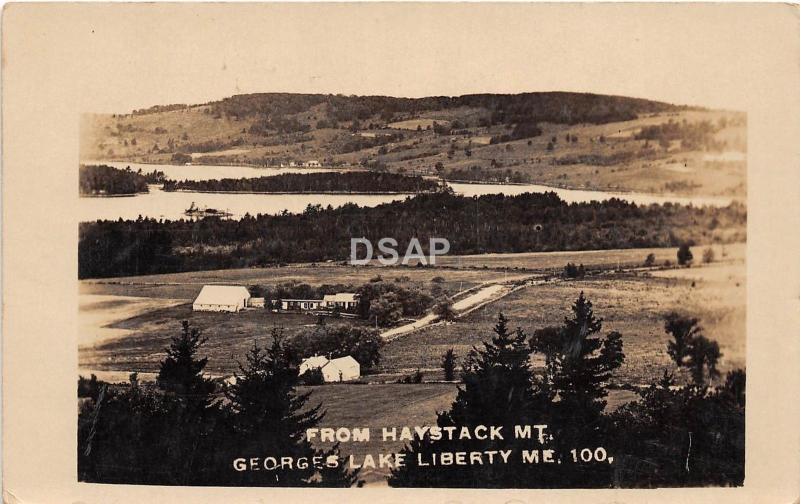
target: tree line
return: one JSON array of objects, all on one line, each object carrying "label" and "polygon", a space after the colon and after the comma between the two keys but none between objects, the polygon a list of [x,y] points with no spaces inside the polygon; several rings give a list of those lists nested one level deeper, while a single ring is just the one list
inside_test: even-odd
[{"label": "tree line", "polygon": [[120,276],[275,265],[283,263],[346,260],[350,255],[351,237],[365,237],[375,244],[384,237],[394,237],[402,250],[415,237],[426,247],[431,237],[448,238],[451,254],[468,254],[677,246],[692,239],[698,243],[715,241],[740,242],[745,240],[746,210],[743,204],[733,203],[726,207],[695,207],[669,203],[641,206],[614,198],[601,202],[566,203],[553,192],[507,196],[500,194],[468,197],[445,193],[423,194],[374,207],[347,204],[337,208],[309,205],[303,213],[293,214],[245,216],[238,220],[209,217],[199,220],[165,220],[146,218],[127,220],[86,222],[79,225],[79,278]]},{"label": "tree line", "polygon": [[185,190],[207,192],[253,192],[276,193],[334,193],[338,192],[355,193],[409,193],[438,191],[440,187],[437,181],[417,176],[408,176],[400,174],[359,171],[341,172],[308,173],[303,174],[291,173],[263,177],[234,179],[230,178],[202,180],[165,181],[162,188],[166,191]]},{"label": "tree line", "polygon": [[[312,114],[315,120],[326,119],[326,126],[330,121],[339,122],[371,119],[376,116],[389,123],[398,114],[409,115],[467,107],[485,109],[491,124],[526,124],[525,131],[520,130],[519,135],[535,136],[535,122],[546,122],[574,124],[585,122],[597,124],[635,119],[640,114],[680,110],[677,106],[649,100],[585,93],[551,92],[514,94],[475,94],[452,97],[440,96],[417,98],[401,98],[385,96],[353,96],[316,94],[260,93],[234,96],[208,104],[210,110],[216,115],[235,118],[260,117],[268,118],[272,121],[288,116],[304,113]],[[323,111],[326,117],[317,117]]]}]

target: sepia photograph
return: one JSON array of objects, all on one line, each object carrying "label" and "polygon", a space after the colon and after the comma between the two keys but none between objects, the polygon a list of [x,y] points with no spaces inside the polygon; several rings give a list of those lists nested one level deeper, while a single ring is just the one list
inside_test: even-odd
[{"label": "sepia photograph", "polygon": [[[272,485],[572,488],[742,485],[744,472],[747,115],[742,112],[586,91],[419,97],[264,92],[240,94],[201,104],[154,104],[147,108],[81,117],[79,261],[80,295],[78,474],[82,481],[177,485]],[[503,428],[494,438],[481,431]]]},{"label": "sepia photograph", "polygon": [[[76,318],[62,343],[72,353],[69,410],[53,412],[70,425],[74,483],[88,486],[352,488],[347,495],[398,489],[742,489],[751,471],[748,364],[754,363],[752,319],[752,195],[766,166],[752,164],[754,113],[731,58],[732,32],[712,24],[710,5],[680,11],[699,28],[686,39],[667,27],[678,6],[617,6],[449,5],[417,4],[264,4],[245,7],[130,5],[82,24],[87,41],[99,36],[84,69],[93,76],[73,114],[75,135],[59,139],[77,154],[58,163],[74,182],[56,188],[72,201],[61,220],[58,200],[40,202],[74,240],[70,245],[40,244],[44,254],[63,249],[74,266],[64,303]],[[436,30],[433,20],[459,13],[465,23]],[[119,23],[126,8],[139,15],[139,29]],[[102,72],[103,62],[120,56],[119,72]],[[702,39],[706,52],[684,53]]]}]

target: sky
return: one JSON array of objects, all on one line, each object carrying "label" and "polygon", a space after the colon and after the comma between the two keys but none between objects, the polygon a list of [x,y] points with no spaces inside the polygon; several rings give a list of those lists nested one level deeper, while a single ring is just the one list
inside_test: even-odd
[{"label": "sky", "polygon": [[[82,10],[64,7],[62,15],[50,15],[31,31],[42,38],[42,49],[63,60],[81,80],[81,108],[87,112],[124,112],[157,104],[202,103],[241,93],[272,92],[375,94],[412,97],[477,93],[512,93],[532,91],[575,91],[632,96],[716,108],[746,109],[755,92],[749,77],[765,70],[759,42],[769,31],[764,29],[769,17],[751,5],[629,4],[381,4],[326,4],[249,5],[245,4],[127,4],[83,6]],[[60,43],[44,43],[57,38],[67,22],[71,36]],[[77,51],[84,57],[69,58]]]}]

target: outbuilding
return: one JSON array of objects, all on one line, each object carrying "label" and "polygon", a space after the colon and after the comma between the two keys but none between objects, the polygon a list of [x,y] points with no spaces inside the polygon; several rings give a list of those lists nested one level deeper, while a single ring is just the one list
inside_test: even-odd
[{"label": "outbuilding", "polygon": [[204,285],[192,306],[193,311],[232,312],[237,312],[246,307],[251,296],[248,290],[243,286],[219,285]]},{"label": "outbuilding", "polygon": [[300,375],[311,369],[320,369],[325,383],[354,380],[360,377],[360,364],[351,356],[347,356],[333,359],[329,359],[323,356],[316,355],[303,360],[300,365],[299,370]]}]

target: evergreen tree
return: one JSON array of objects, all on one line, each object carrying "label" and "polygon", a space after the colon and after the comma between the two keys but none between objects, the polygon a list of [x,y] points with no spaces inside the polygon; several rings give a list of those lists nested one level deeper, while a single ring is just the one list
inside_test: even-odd
[{"label": "evergreen tree", "polygon": [[[531,440],[517,440],[513,438],[513,426],[533,423],[536,400],[532,370],[529,364],[530,350],[526,335],[520,328],[515,332],[509,331],[507,318],[500,313],[491,341],[485,342],[482,349],[474,348],[467,357],[462,374],[464,385],[460,387],[450,410],[438,414],[437,426],[443,428],[452,426],[474,428],[479,425],[490,426],[502,426],[505,434],[503,440],[451,440],[446,437],[434,441],[429,437],[417,438],[404,448],[405,466],[393,469],[389,484],[398,487],[461,487],[494,488],[528,487],[530,482],[526,476],[530,469],[521,464],[518,448],[529,445]],[[419,466],[417,457],[427,460],[433,453],[453,451],[480,451],[501,449],[516,451],[507,464],[501,463],[482,465],[460,465],[425,467]]]},{"label": "evergreen tree", "polygon": [[572,458],[568,455],[571,449],[607,447],[613,442],[614,434],[609,428],[604,411],[606,405],[607,383],[615,369],[619,368],[624,360],[621,335],[617,332],[608,333],[604,338],[599,336],[602,326],[602,319],[595,317],[592,305],[582,291],[572,307],[572,317],[566,317],[562,326],[543,329],[535,332],[530,346],[533,350],[544,355],[546,367],[541,387],[542,392],[551,401],[547,407],[553,438],[553,447],[569,465],[555,468],[545,468],[536,476],[542,487],[595,487],[610,486],[613,467],[609,464],[586,463]]},{"label": "evergreen tree", "polygon": [[672,340],[668,343],[668,353],[677,366],[689,369],[695,386],[702,387],[720,375],[717,369],[717,363],[722,355],[717,342],[707,339],[703,334],[697,318],[685,317],[673,312],[665,317],[665,331],[672,336]]},{"label": "evergreen tree", "polygon": [[182,331],[180,336],[173,337],[170,345],[166,350],[167,356],[161,363],[160,369],[156,381],[158,387],[167,393],[175,396],[184,404],[199,407],[205,407],[211,404],[212,399],[211,395],[214,391],[214,385],[213,381],[203,376],[203,371],[209,359],[196,357],[198,350],[206,342],[197,328],[191,328],[188,321],[182,321]]},{"label": "evergreen tree", "polygon": [[[246,363],[240,363],[235,383],[226,391],[233,425],[233,439],[230,459],[273,456],[278,457],[292,457],[295,461],[305,456],[309,465],[304,469],[296,465],[291,469],[284,467],[272,470],[249,471],[237,472],[229,465],[225,476],[226,484],[254,486],[325,486],[348,487],[357,481],[357,474],[347,470],[339,456],[337,445],[326,451],[315,449],[305,437],[306,430],[318,425],[324,415],[318,406],[309,408],[305,406],[311,393],[298,394],[295,389],[298,382],[298,372],[294,357],[284,342],[284,336],[277,330],[273,330],[271,345],[265,351],[255,343],[246,356]],[[325,463],[331,458],[338,460],[338,467],[327,467]],[[313,457],[320,457],[322,467],[314,466]]]},{"label": "evergreen tree", "polygon": [[447,381],[451,381],[455,378],[456,357],[453,349],[449,348],[442,357],[442,366],[444,373],[444,379]]},{"label": "evergreen tree", "polygon": [[196,357],[205,340],[197,328],[192,328],[187,321],[182,321],[181,335],[173,337],[170,345],[166,350],[166,357],[162,362],[156,381],[157,385],[164,393],[161,399],[161,413],[167,420],[165,427],[161,432],[167,448],[160,461],[178,484],[188,484],[204,481],[209,471],[213,470],[214,433],[219,421],[219,406],[214,400],[215,386],[213,381],[202,374],[209,359]]}]

